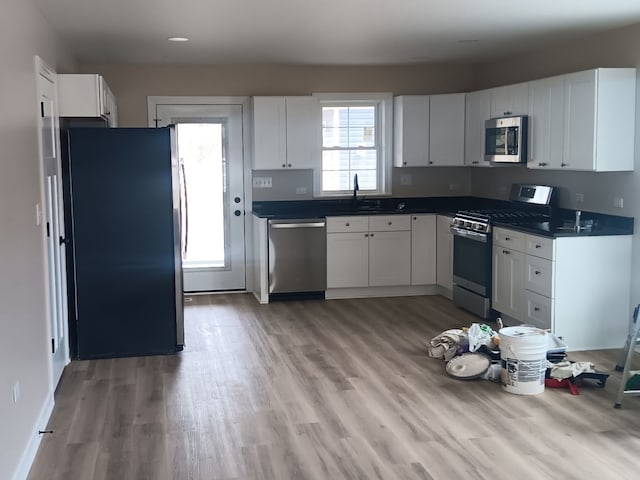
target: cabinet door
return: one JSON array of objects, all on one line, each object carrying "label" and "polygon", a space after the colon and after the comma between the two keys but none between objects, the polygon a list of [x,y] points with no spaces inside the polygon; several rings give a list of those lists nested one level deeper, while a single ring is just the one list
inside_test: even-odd
[{"label": "cabinet door", "polygon": [[496,310],[515,319],[522,321],[525,317],[524,306],[525,302],[524,287],[524,253],[498,246],[493,247],[493,278],[492,307]]},{"label": "cabinet door", "polygon": [[429,144],[429,157],[428,164],[435,166],[464,166],[464,138],[465,116],[465,94],[431,95],[430,101]]},{"label": "cabinet door", "polygon": [[489,90],[466,93],[465,130],[465,139],[464,143],[465,155],[465,165],[470,166],[482,166],[487,167],[492,164],[484,159],[485,147],[485,135],[484,122],[491,117],[491,91]]},{"label": "cabinet door", "polygon": [[430,109],[429,96],[421,95],[409,95],[394,98],[394,163],[395,167],[427,166],[429,159],[429,113]]},{"label": "cabinet door", "polygon": [[286,155],[286,106],[284,97],[253,97],[253,169],[276,169],[287,168]]},{"label": "cabinet door", "polygon": [[364,287],[368,286],[369,272],[369,240],[368,233],[357,232],[359,233],[331,233],[327,234],[327,288]]},{"label": "cabinet door", "polygon": [[453,236],[450,229],[452,218],[447,216],[437,216],[437,248],[436,271],[436,283],[441,286],[449,290],[453,289],[452,273],[453,269]]},{"label": "cabinet door", "polygon": [[491,114],[492,118],[516,115],[528,115],[529,91],[528,83],[520,83],[496,88],[492,89],[491,110]]},{"label": "cabinet door", "polygon": [[287,168],[300,169],[309,169],[316,168],[320,163],[321,141],[321,108],[317,97],[286,97],[286,162]]},{"label": "cabinet door", "polygon": [[411,217],[411,285],[431,285],[436,283],[437,247],[437,220],[435,215],[416,215]]},{"label": "cabinet door", "polygon": [[529,111],[529,156],[527,167],[537,169],[559,169],[563,166],[564,144],[564,98],[565,82],[564,75],[530,82]]},{"label": "cabinet door", "polygon": [[410,231],[388,231],[384,232],[369,232],[369,286],[394,286],[409,285],[411,280],[411,235]]},{"label": "cabinet door", "polygon": [[569,170],[595,170],[595,125],[596,103],[596,70],[565,75],[565,134],[564,161],[561,166]]},{"label": "cabinet door", "polygon": [[538,294],[528,290],[525,291],[526,307],[526,317],[524,320],[525,323],[530,324],[542,329],[553,329],[553,299]]}]

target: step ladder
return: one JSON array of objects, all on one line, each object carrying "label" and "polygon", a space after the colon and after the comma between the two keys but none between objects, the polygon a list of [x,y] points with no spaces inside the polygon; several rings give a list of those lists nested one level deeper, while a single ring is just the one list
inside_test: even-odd
[{"label": "step ladder", "polygon": [[635,307],[633,314],[633,321],[630,327],[625,346],[617,365],[614,370],[623,372],[619,389],[614,406],[614,408],[621,408],[623,396],[640,396],[640,390],[626,390],[626,384],[629,378],[629,373],[633,356],[636,350],[638,344],[640,333],[640,322],[638,322],[638,313],[640,309],[640,304]]}]

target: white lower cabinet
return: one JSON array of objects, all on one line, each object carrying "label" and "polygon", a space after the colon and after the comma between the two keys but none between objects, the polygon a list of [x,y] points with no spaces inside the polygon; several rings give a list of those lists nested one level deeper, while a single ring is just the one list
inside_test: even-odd
[{"label": "white lower cabinet", "polygon": [[524,254],[515,250],[497,245],[493,249],[493,277],[492,300],[493,308],[503,314],[508,315],[514,318],[519,318],[523,317],[525,299],[524,298]]},{"label": "white lower cabinet", "polygon": [[389,231],[387,232],[373,232],[369,233],[369,286],[397,286],[410,284],[411,260],[410,252],[411,240],[411,236],[410,231]]},{"label": "white lower cabinet", "polygon": [[327,288],[339,288],[367,286],[369,277],[369,239],[363,231],[356,233],[327,233]]},{"label": "white lower cabinet", "polygon": [[450,291],[453,289],[453,236],[450,229],[451,225],[452,217],[441,215],[437,215],[437,246],[436,269],[436,284]]},{"label": "white lower cabinet", "polygon": [[327,217],[327,288],[337,288],[410,285],[411,276],[411,244],[410,217],[406,215],[396,215],[390,216],[383,215],[371,217],[362,216],[352,217]]},{"label": "white lower cabinet", "polygon": [[437,216],[426,214],[424,215],[413,215],[411,218],[411,285],[431,285],[436,283],[437,247]]},{"label": "white lower cabinet", "polygon": [[493,234],[493,282],[492,303],[495,310],[517,321],[550,330],[567,344],[570,350],[586,350],[610,348],[620,348],[626,337],[630,315],[631,245],[631,236],[583,236],[552,238],[542,237],[502,228],[495,228]]}]

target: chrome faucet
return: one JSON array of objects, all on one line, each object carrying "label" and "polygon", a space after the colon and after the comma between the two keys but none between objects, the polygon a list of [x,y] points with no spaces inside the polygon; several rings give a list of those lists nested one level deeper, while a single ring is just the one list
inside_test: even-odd
[{"label": "chrome faucet", "polygon": [[358,179],[358,175],[354,173],[353,186],[353,207],[356,208],[357,206],[357,191],[359,190]]}]

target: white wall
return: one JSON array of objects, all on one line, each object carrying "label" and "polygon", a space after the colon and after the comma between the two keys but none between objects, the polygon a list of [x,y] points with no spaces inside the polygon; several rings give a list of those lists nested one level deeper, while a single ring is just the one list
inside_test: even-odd
[{"label": "white wall", "polygon": [[[0,143],[0,328],[2,345],[0,349],[0,480],[11,479],[29,440],[36,435],[34,427],[41,410],[49,395],[49,347],[47,334],[44,274],[43,230],[35,224],[35,204],[41,201],[37,139],[37,99],[34,55],[39,55],[51,66],[73,69],[74,61],[64,54],[54,35],[31,0],[3,0],[0,22]],[[18,404],[13,404],[12,389],[16,381],[20,382],[21,395]]]}]

